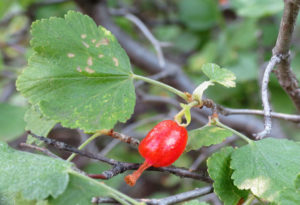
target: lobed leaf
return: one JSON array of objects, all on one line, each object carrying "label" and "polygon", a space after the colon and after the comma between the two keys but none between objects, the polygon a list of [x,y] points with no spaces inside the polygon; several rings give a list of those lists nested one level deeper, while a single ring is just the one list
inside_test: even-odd
[{"label": "lobed leaf", "polygon": [[228,137],[232,136],[231,132],[225,129],[215,126],[205,126],[198,129],[195,129],[188,132],[188,136],[189,136],[187,145],[185,151],[195,150],[200,148],[203,146],[209,146],[215,144],[221,143],[223,141]]},{"label": "lobed leaf", "polygon": [[45,156],[14,150],[7,145],[6,143],[0,142],[0,174],[0,193],[17,193],[21,192],[24,199],[33,200],[33,199],[40,200],[44,199],[51,195],[55,198],[62,193],[63,193],[67,186],[69,179],[68,171],[72,165],[62,160],[50,158]]},{"label": "lobed leaf", "polygon": [[239,190],[233,183],[231,176],[233,171],[230,168],[231,155],[234,151],[235,150],[231,147],[226,147],[215,153],[207,160],[208,172],[210,176],[214,181],[213,185],[214,189],[214,192],[219,196],[220,200],[224,202],[224,205],[229,205],[236,204],[242,199],[243,199],[247,198],[248,192],[248,191],[243,190]]},{"label": "lobed leaf", "polygon": [[37,104],[40,108],[43,115],[55,121],[60,122],[63,126],[73,128],[80,128],[87,132],[94,132],[101,129],[111,129],[118,121],[124,122],[130,117],[133,112],[135,101],[135,92],[133,84],[132,73],[128,56],[111,33],[103,27],[97,27],[93,20],[87,16],[71,10],[64,18],[54,18],[38,21],[32,24],[32,36],[31,45],[35,52],[29,61],[29,65],[19,77],[17,81],[17,88],[33,105]]},{"label": "lobed leaf", "polygon": [[292,141],[284,139],[278,139],[269,138],[254,142],[238,149],[232,155],[231,167],[234,171],[231,178],[234,180],[234,184],[240,189],[250,189],[254,195],[272,202],[278,202],[279,192],[287,188],[294,189],[294,182],[300,170],[300,146],[296,143]]},{"label": "lobed leaf", "polygon": [[226,87],[235,87],[235,82],[236,78],[233,72],[230,71],[224,68],[220,68],[218,65],[211,63],[207,63],[202,66],[202,70],[205,75],[213,82],[216,82]]}]

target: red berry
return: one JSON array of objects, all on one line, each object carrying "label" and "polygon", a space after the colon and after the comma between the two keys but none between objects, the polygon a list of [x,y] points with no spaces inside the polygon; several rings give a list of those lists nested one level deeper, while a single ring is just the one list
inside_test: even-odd
[{"label": "red berry", "polygon": [[137,180],[144,170],[150,167],[150,166],[159,167],[169,166],[178,159],[185,149],[188,137],[187,130],[183,127],[178,125],[175,121],[169,120],[165,120],[156,125],[147,135],[141,142],[139,146],[139,152],[145,159],[144,163],[140,167],[139,169],[132,174],[125,177],[126,183],[133,187]]}]

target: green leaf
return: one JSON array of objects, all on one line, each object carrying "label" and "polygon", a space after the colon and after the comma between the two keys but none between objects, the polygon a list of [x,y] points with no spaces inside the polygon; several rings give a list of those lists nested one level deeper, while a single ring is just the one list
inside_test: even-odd
[{"label": "green leaf", "polygon": [[231,147],[226,147],[214,154],[207,160],[208,172],[210,176],[214,181],[213,185],[214,189],[214,191],[225,205],[229,205],[236,204],[243,198],[243,199],[247,198],[248,193],[249,192],[244,190],[240,190],[235,186],[234,185],[231,176],[233,171],[230,168],[231,155],[234,151],[235,150]]},{"label": "green leaf", "polygon": [[231,167],[234,171],[232,177],[236,186],[240,189],[250,189],[253,194],[261,198],[275,203],[278,199],[279,192],[285,188],[294,188],[294,182],[300,170],[300,146],[295,142],[283,139],[279,139],[267,138],[267,139],[256,141],[238,149],[232,155]]},{"label": "green leaf", "polygon": [[279,205],[287,205],[285,204],[292,205],[299,205],[300,203],[300,175],[298,175],[295,181],[295,188],[293,189],[289,188],[285,189],[284,190],[280,192],[279,197]]},{"label": "green leaf", "polygon": [[38,203],[34,200],[27,201],[29,200],[24,199],[20,193],[7,193],[3,192],[1,193],[0,194],[0,204],[3,205],[46,205],[48,204],[44,204]]},{"label": "green leaf", "polygon": [[236,78],[234,74],[230,71],[226,69],[222,68],[221,69],[218,65],[211,63],[207,63],[202,66],[202,70],[205,75],[212,81],[220,84],[226,87],[235,87],[235,80]]},{"label": "green leaf", "polygon": [[48,202],[49,205],[66,205],[83,204],[83,205],[87,204],[91,204],[92,197],[101,196],[106,196],[110,193],[109,192],[99,185],[97,181],[93,180],[88,180],[78,175],[76,175],[70,174],[70,181],[68,186],[64,193],[57,198],[55,199],[51,198]]},{"label": "green leaf", "polygon": [[0,103],[0,140],[5,141],[13,140],[14,139],[20,136],[25,131],[25,127],[24,116],[26,108],[12,105],[4,103]]},{"label": "green leaf", "polygon": [[111,129],[118,121],[125,122],[130,117],[133,112],[135,103],[135,93],[129,59],[125,52],[111,33],[102,27],[97,27],[93,20],[87,16],[76,12],[71,11],[63,18],[52,18],[45,20],[37,21],[33,23],[31,32],[33,37],[31,44],[35,52],[29,61],[29,65],[19,77],[17,81],[17,88],[24,96],[28,98],[31,104],[38,104],[41,110],[43,115],[55,121],[61,122],[62,126],[73,128],[80,128],[88,132],[94,132],[101,129]]},{"label": "green leaf", "polygon": [[300,191],[291,188],[287,188],[278,193],[279,194],[278,205],[299,205],[300,203]]},{"label": "green leaf", "polygon": [[233,8],[237,10],[238,15],[248,17],[255,17],[257,18],[261,17],[275,14],[283,10],[283,1],[265,0],[253,0],[249,1],[241,0],[231,0],[230,3],[232,4]]},{"label": "green leaf", "polygon": [[205,202],[201,202],[197,200],[189,200],[191,201],[184,202],[183,205],[209,205],[209,204]]},{"label": "green leaf", "polygon": [[225,129],[215,126],[205,126],[198,129],[195,129],[188,132],[188,136],[189,136],[187,145],[185,151],[195,150],[200,148],[203,146],[209,146],[215,144],[221,143],[223,141],[228,137],[232,136],[231,132]]},{"label": "green leaf", "polygon": [[[50,131],[54,126],[56,123],[55,121],[48,119],[42,115],[40,111],[38,106],[32,106],[26,111],[25,116],[25,118],[24,118],[27,124],[26,126],[26,130],[30,130],[33,133],[37,135],[47,137],[47,136]],[[29,141],[28,139],[27,143],[31,143],[35,142],[36,144],[40,144],[41,141],[34,138],[30,136],[28,136]]]},{"label": "green leaf", "polygon": [[40,155],[36,155],[31,153],[23,152],[11,149],[6,143],[0,142],[0,174],[0,193],[4,191],[10,193],[16,193],[21,192],[24,199],[32,200],[34,199],[41,200],[46,198],[51,195],[51,196],[56,197],[62,193],[63,193],[67,186],[69,180],[69,176],[67,172],[70,168],[71,164],[58,159],[55,159]]},{"label": "green leaf", "polygon": [[138,202],[131,198],[112,188],[103,183],[88,177],[80,174],[74,171],[69,171],[70,178],[70,182],[65,192],[56,199],[51,198],[48,203],[51,205],[66,205],[83,204],[83,205],[87,204],[91,204],[92,197],[106,197],[110,196],[116,199],[125,199],[134,204],[139,204]]},{"label": "green leaf", "polygon": [[209,29],[217,24],[220,20],[220,11],[217,4],[213,1],[209,0],[185,0],[183,1],[179,1],[179,6],[178,4],[180,18],[188,27],[194,30],[205,30]]}]

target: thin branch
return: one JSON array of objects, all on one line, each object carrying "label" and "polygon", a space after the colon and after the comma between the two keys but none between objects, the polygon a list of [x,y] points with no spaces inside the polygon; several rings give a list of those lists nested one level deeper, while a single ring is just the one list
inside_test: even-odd
[{"label": "thin branch", "polygon": [[32,145],[24,143],[20,143],[21,148],[22,147],[29,148],[29,149],[41,152],[50,157],[55,158],[60,158],[60,157],[54,154],[48,150],[48,149]]},{"label": "thin branch", "polygon": [[[62,142],[36,135],[35,134],[28,131],[28,133],[32,135],[34,137],[44,142],[49,145],[51,145],[59,149],[78,154],[89,158],[98,160],[104,162],[113,166],[112,170],[105,171],[101,174],[101,178],[104,179],[108,179],[113,177],[128,170],[137,170],[141,164],[135,163],[120,162],[116,160],[108,158],[98,154],[94,154],[86,151],[79,150],[76,148]],[[211,183],[212,181],[207,175],[206,173],[199,173],[191,172],[185,168],[181,168],[173,166],[168,166],[170,167],[161,167],[159,168],[151,167],[147,170],[163,172],[167,172],[176,175],[180,177],[191,178],[201,180],[206,182]]]},{"label": "thin branch", "polygon": [[271,115],[271,107],[270,107],[268,91],[268,86],[270,74],[276,65],[277,64],[281,61],[281,58],[278,56],[273,56],[269,62],[265,70],[262,83],[261,89],[261,93],[264,110],[264,116],[265,120],[264,125],[264,130],[255,135],[257,139],[261,139],[270,134],[272,126]]},{"label": "thin branch", "polygon": [[[174,204],[186,201],[197,198],[210,193],[213,191],[213,188],[210,186],[202,188],[197,188],[193,190],[185,192],[171,196],[159,199],[135,199],[140,202],[144,202],[150,205],[163,205]],[[92,203],[98,204],[103,203],[117,203],[117,201],[112,198],[97,197],[93,197],[92,199]]]},{"label": "thin branch", "polygon": [[277,39],[276,44],[273,50],[273,55],[276,56],[281,55],[286,57],[279,63],[275,72],[279,83],[290,97],[299,112],[300,110],[300,90],[297,78],[293,72],[290,67],[291,62],[289,49],[292,41],[292,36],[296,22],[299,10],[300,0],[284,0],[284,9],[282,18]]},{"label": "thin branch", "polygon": [[[237,109],[227,108],[220,106],[217,107],[219,113],[220,113],[225,116],[234,115],[257,115],[264,116],[264,112],[263,110],[249,109]],[[285,114],[283,113],[271,112],[270,114],[272,118],[275,118],[284,120],[296,123],[300,123],[300,115]]]},{"label": "thin branch", "polygon": [[163,52],[162,51],[162,47],[170,46],[173,44],[166,42],[161,42],[154,37],[154,36],[144,23],[137,17],[134,15],[128,12],[124,11],[124,9],[121,9],[120,12],[118,10],[112,9],[110,11],[111,14],[116,15],[122,15],[137,26],[143,33],[145,36],[151,43],[156,51],[157,56],[159,64],[162,68],[164,67],[166,63]]},{"label": "thin branch", "polygon": [[112,129],[110,130],[106,133],[105,134],[121,141],[134,146],[135,147],[137,147],[138,146],[140,142],[139,140],[134,138],[118,132],[116,132]]}]

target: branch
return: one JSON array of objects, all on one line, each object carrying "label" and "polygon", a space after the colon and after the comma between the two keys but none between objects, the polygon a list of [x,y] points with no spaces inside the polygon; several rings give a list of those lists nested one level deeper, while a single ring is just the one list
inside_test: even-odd
[{"label": "branch", "polygon": [[[264,116],[264,112],[263,110],[247,109],[238,109],[226,108],[219,105],[217,108],[219,112],[220,113],[225,116],[234,115],[257,115]],[[296,123],[300,123],[300,115],[285,114],[283,113],[271,112],[270,114],[272,118],[275,118],[284,120]]]},{"label": "branch", "polygon": [[60,157],[54,154],[45,148],[40,147],[24,143],[20,143],[21,148],[22,147],[29,148],[29,149],[41,152],[50,157],[55,158],[60,158]]},{"label": "branch", "polygon": [[142,32],[145,36],[151,43],[155,49],[160,67],[164,67],[166,63],[165,64],[165,59],[162,51],[162,47],[170,46],[171,44],[167,42],[161,42],[154,37],[154,36],[144,23],[137,17],[134,15],[126,11],[124,13],[124,9],[117,10],[115,9],[110,9],[110,13],[113,15],[121,15],[136,25]]},{"label": "branch", "polygon": [[[202,188],[197,188],[193,190],[185,192],[171,196],[165,198],[159,199],[135,199],[140,202],[144,202],[150,205],[164,205],[173,204],[186,201],[197,198],[204,195],[211,193],[213,190],[214,189],[210,186]],[[103,203],[117,203],[117,201],[112,198],[94,197],[92,199],[92,203],[98,204]]]},{"label": "branch", "polygon": [[298,0],[284,0],[284,10],[277,39],[276,44],[273,50],[273,55],[279,56],[277,55],[287,56],[281,60],[276,69],[275,73],[280,84],[291,99],[299,112],[300,110],[300,91],[297,79],[290,67],[291,60],[289,51],[292,39],[292,36],[294,29],[297,17],[299,11],[299,7],[300,1]]},{"label": "branch", "polygon": [[[89,175],[92,176],[96,176],[96,178],[107,179],[109,179],[115,176],[128,170],[137,170],[141,164],[135,163],[120,162],[116,160],[108,158],[98,154],[94,154],[86,151],[79,150],[76,148],[62,142],[36,135],[35,134],[28,131],[28,133],[32,135],[34,137],[46,143],[46,144],[51,145],[59,149],[78,154],[89,158],[98,160],[104,162],[113,166],[112,170],[104,171],[102,174],[98,175]],[[161,167],[159,168],[151,167],[147,170],[163,172],[167,172],[176,175],[180,177],[191,178],[201,180],[210,183],[213,181],[205,174],[207,173],[197,173],[191,172],[185,168],[181,168],[173,166],[168,166],[170,167]]]},{"label": "branch", "polygon": [[270,134],[272,126],[271,115],[271,108],[269,103],[268,88],[269,79],[271,71],[272,71],[276,64],[278,64],[281,60],[281,58],[277,56],[273,56],[269,62],[265,70],[262,83],[261,89],[261,93],[264,110],[264,116],[265,120],[264,125],[264,130],[260,132],[257,134],[255,134],[256,138],[261,139]]},{"label": "branch", "polygon": [[118,132],[116,132],[112,129],[110,130],[105,133],[103,134],[105,134],[112,137],[124,142],[132,145],[136,147],[138,146],[140,142],[139,140],[134,138]]}]

